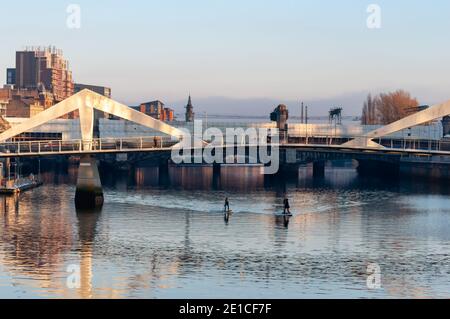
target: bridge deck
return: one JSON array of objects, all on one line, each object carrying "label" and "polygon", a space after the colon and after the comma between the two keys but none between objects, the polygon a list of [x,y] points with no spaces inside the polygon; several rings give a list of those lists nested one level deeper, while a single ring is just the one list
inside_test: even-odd
[{"label": "bridge deck", "polygon": [[[63,140],[51,141],[36,141],[0,143],[0,158],[13,157],[42,157],[46,156],[115,153],[150,152],[167,152],[172,150],[172,146],[176,143],[168,138],[158,137],[136,137],[138,138],[94,139],[89,142],[79,140],[61,141]],[[288,143],[283,145],[278,144],[260,145],[289,149],[304,149],[305,151],[326,152],[378,154],[379,155],[410,155],[426,157],[435,156],[450,156],[450,152],[446,151],[415,149],[383,148],[376,148],[342,145],[304,144],[296,144]],[[232,147],[259,147],[255,144],[237,144],[233,145],[224,145],[223,148]],[[89,147],[85,148],[87,143]],[[192,151],[197,148],[191,148]]]}]

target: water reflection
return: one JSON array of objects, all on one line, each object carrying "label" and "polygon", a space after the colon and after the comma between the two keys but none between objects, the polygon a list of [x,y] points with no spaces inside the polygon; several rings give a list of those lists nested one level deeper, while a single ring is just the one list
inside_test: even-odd
[{"label": "water reflection", "polygon": [[100,217],[101,209],[94,210],[77,210],[76,214],[78,222],[79,251],[80,255],[80,279],[79,298],[90,298],[94,297],[92,280],[93,276],[92,270],[93,264],[92,260],[93,256],[94,242],[96,233],[97,223]]},{"label": "water reflection", "polygon": [[225,190],[248,191],[259,189],[264,187],[264,182],[265,176],[261,174],[259,167],[235,167],[225,166],[216,171],[212,165],[210,166],[169,166],[167,172],[164,171],[164,167],[138,167],[135,169],[134,180],[130,181],[137,189],[142,189],[152,187],[166,187],[179,188],[185,190]]},{"label": "water reflection", "polygon": [[170,185],[175,188],[181,188],[185,190],[194,190],[198,189],[203,190],[211,190],[213,185],[212,181],[213,179],[213,166],[207,167],[170,167],[169,171]]},{"label": "water reflection", "polygon": [[19,198],[20,196],[17,192],[16,194],[9,196],[1,196],[0,199],[0,211],[4,213],[4,217],[5,217],[9,214],[7,213],[13,212],[17,215],[19,212]]},{"label": "water reflection", "polygon": [[[139,168],[123,174],[106,172],[102,176],[105,187],[106,202],[102,212],[76,211],[73,204],[75,173],[69,169],[58,174],[44,173],[46,184],[41,188],[22,194],[20,198],[0,196],[0,207],[3,217],[0,232],[0,296],[19,297],[68,297],[97,298],[120,297],[199,297],[270,297],[274,298],[321,297],[448,297],[450,277],[450,207],[448,186],[424,182],[368,180],[357,176],[353,167],[327,168],[324,179],[313,181],[308,166],[300,170],[298,179],[272,181],[243,169],[224,173],[214,179],[214,167],[197,168],[181,167],[164,173],[168,178],[161,178],[159,168]],[[366,288],[367,264],[380,263],[384,280],[383,290],[373,291]],[[80,265],[80,288],[70,289],[67,285],[67,265]],[[289,197],[294,217],[279,216],[285,195]],[[224,197],[230,197],[233,214],[226,216],[223,211]]]},{"label": "water reflection", "polygon": [[157,167],[148,167],[144,168],[137,168],[133,171],[135,171],[135,184],[137,188],[140,188],[148,186],[156,187],[160,185],[160,169]]},{"label": "water reflection", "polygon": [[224,220],[226,225],[228,225],[229,222],[232,215],[232,213],[228,211],[224,213]]},{"label": "water reflection", "polygon": [[[33,210],[27,204],[21,204],[28,199],[28,195],[21,195],[20,203],[17,196],[2,196],[0,201],[7,204],[3,206],[4,223],[1,230],[2,265],[7,267],[16,274],[11,283],[13,287],[27,286],[27,290],[37,290],[48,287],[61,292],[64,288],[55,280],[53,268],[61,264],[63,255],[68,252],[73,241],[70,215],[63,211],[59,211],[54,205],[50,211],[47,206],[33,200]],[[13,206],[15,214],[11,214],[10,206]],[[43,205],[46,209],[42,210]]]}]

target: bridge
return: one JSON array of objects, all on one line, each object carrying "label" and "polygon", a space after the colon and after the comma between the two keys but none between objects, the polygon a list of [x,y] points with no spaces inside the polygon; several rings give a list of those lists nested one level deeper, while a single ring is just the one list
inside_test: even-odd
[{"label": "bridge", "polygon": [[[14,126],[0,134],[0,159],[15,157],[32,157],[80,155],[80,161],[75,200],[77,207],[86,208],[101,206],[103,202],[103,193],[98,171],[95,155],[102,154],[136,153],[165,153],[170,154],[173,149],[179,147],[181,141],[191,137],[184,131],[160,121],[120,103],[88,90],[83,90],[24,122]],[[214,146],[228,150],[233,149],[231,154],[236,155],[243,149],[245,154],[249,154],[249,150],[253,148],[258,149],[263,146],[272,150],[280,151],[280,163],[285,167],[294,166],[300,163],[314,162],[314,172],[320,175],[326,160],[341,159],[355,159],[361,162],[375,160],[387,163],[395,163],[406,157],[420,159],[427,158],[431,160],[436,157],[450,159],[450,152],[430,149],[416,149],[404,148],[385,147],[374,141],[407,128],[422,124],[450,115],[450,100],[417,113],[340,145],[322,144],[300,144],[278,143],[248,144],[244,143]],[[11,142],[12,138],[74,111],[79,111],[81,139],[72,140]],[[163,136],[127,138],[94,138],[94,110],[98,110],[161,132]],[[193,156],[197,152],[209,147],[208,143],[197,139],[197,146],[183,151],[183,155]]]}]

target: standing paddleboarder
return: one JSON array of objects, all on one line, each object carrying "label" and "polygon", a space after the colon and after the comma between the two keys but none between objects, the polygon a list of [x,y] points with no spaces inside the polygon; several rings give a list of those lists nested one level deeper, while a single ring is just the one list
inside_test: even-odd
[{"label": "standing paddleboarder", "polygon": [[224,211],[226,212],[229,212],[230,210],[229,200],[227,196],[225,199],[224,207]]},{"label": "standing paddleboarder", "polygon": [[283,214],[291,214],[290,209],[289,199],[286,196],[283,202],[284,206],[284,210]]}]

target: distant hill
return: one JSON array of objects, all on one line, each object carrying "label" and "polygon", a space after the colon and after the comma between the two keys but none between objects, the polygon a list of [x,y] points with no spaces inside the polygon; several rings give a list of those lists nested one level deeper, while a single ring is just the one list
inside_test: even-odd
[{"label": "distant hill", "polygon": [[[193,95],[194,112],[198,115],[206,113],[220,115],[232,115],[268,117],[270,112],[279,104],[286,104],[290,111],[291,116],[300,116],[300,101],[286,100],[278,100],[267,98],[252,98],[244,99],[221,97],[196,98]],[[309,116],[327,116],[330,108],[339,106],[344,108],[343,113],[346,116],[359,116],[361,113],[362,105],[368,93],[362,92],[360,93],[345,95],[340,97],[319,99],[320,100],[307,100],[303,101],[308,107]],[[168,101],[167,104],[174,108],[176,113],[180,114],[184,112],[184,107],[187,101]]]}]

